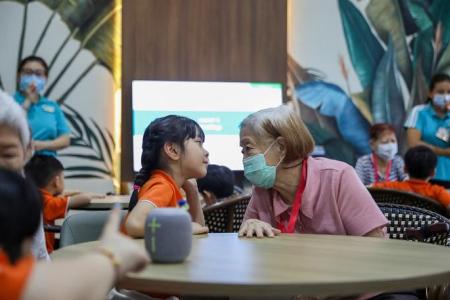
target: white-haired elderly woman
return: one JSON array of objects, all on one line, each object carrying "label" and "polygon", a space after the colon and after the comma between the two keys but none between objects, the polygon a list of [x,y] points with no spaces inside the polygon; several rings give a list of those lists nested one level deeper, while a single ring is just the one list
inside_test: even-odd
[{"label": "white-haired elderly woman", "polygon": [[[0,90],[0,167],[23,174],[23,169],[27,161],[31,158],[32,152],[31,136],[24,110],[8,95]],[[38,259],[49,259],[45,243],[45,239],[42,222],[34,237],[32,248],[34,256]]]},{"label": "white-haired elderly woman", "polygon": [[[387,220],[384,216],[351,166],[342,162],[325,158],[314,158],[310,156],[314,146],[313,138],[297,113],[286,105],[262,110],[248,116],[240,125],[240,144],[243,153],[244,175],[253,185],[252,196],[245,213],[244,220],[239,232],[239,236],[252,237],[273,237],[281,233],[298,233],[367,236],[384,238]],[[415,295],[407,294],[405,299],[418,299]]]}]

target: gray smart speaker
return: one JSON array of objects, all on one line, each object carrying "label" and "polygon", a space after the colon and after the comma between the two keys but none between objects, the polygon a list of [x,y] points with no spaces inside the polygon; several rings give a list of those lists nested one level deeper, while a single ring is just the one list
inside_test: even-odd
[{"label": "gray smart speaker", "polygon": [[191,251],[192,237],[191,216],[184,208],[153,208],[147,218],[145,226],[145,245],[153,263],[179,263],[184,261]]}]

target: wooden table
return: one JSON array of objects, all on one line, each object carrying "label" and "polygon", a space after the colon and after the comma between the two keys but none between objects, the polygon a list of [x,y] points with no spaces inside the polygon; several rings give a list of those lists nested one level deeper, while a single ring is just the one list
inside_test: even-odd
[{"label": "wooden table", "polygon": [[71,210],[108,210],[113,208],[114,203],[119,202],[123,210],[124,209],[128,209],[129,199],[130,199],[130,195],[109,195],[102,199],[93,199],[90,204],[81,207],[75,208],[71,208]]},{"label": "wooden table", "polygon": [[[450,249],[446,247],[405,241],[362,237],[315,235],[285,235],[274,238],[256,239],[238,238],[236,234],[227,233],[194,236],[192,251],[186,262],[179,264],[151,264],[140,273],[131,273],[120,283],[118,287],[146,292],[160,292],[174,294],[222,296],[285,296],[298,294],[320,296],[357,294],[368,292],[400,290],[423,287],[450,282]],[[74,257],[96,246],[98,242],[91,242],[60,249],[53,253],[52,258]],[[135,241],[143,245],[143,240]]]}]

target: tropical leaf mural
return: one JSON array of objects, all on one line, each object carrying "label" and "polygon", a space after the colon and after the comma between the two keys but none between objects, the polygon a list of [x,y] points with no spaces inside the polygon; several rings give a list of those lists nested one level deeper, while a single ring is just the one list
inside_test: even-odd
[{"label": "tropical leaf mural", "polygon": [[[407,114],[414,105],[422,104],[426,101],[428,93],[428,83],[433,73],[442,72],[450,73],[450,0],[369,0],[363,4],[355,0],[335,0],[338,8],[347,52],[351,63],[351,68],[360,84],[360,90],[351,90],[349,82],[349,69],[345,64],[344,56],[339,55],[339,69],[345,84],[345,90],[327,79],[325,73],[315,70],[323,76],[318,77],[310,76],[308,71],[312,67],[288,67],[288,78],[294,78],[296,97],[300,104],[300,114],[313,134],[317,143],[333,141],[340,150],[326,148],[326,155],[332,157],[331,152],[347,152],[348,156],[340,154],[336,155],[347,162],[352,162],[352,156],[364,154],[370,151],[367,130],[372,123],[387,122],[394,125],[399,139],[400,149],[404,149],[405,137],[403,126]],[[300,66],[302,62],[289,57],[288,66]],[[317,44],[309,47],[322,47]]]},{"label": "tropical leaf mural", "polygon": [[[113,72],[115,56],[120,55],[120,44],[113,40],[115,36],[120,36],[120,29],[115,24],[115,19],[121,15],[121,1],[106,0],[18,0],[14,2],[23,7],[19,40],[17,52],[17,63],[24,57],[32,54],[43,56],[48,63],[51,71],[57,75],[50,78],[45,95],[51,99],[55,99],[61,104],[67,120],[72,130],[71,135],[71,146],[59,154],[63,159],[66,169],[66,178],[113,178],[113,156],[115,145],[110,131],[93,116],[91,111],[80,111],[75,103],[65,103],[72,101],[71,94],[75,91],[79,94],[77,89],[96,68],[100,66],[106,69],[114,80],[116,87],[120,87],[120,77],[116,76],[119,72]],[[34,24],[30,23],[32,10],[36,8],[36,4],[45,6],[49,11],[44,20],[42,29],[33,40],[32,50],[25,50],[25,44],[30,44],[27,33]],[[56,51],[53,55],[40,53],[51,35],[52,28],[60,24],[66,28],[67,35],[60,43],[53,41]],[[65,51],[74,44],[79,45],[75,51]],[[0,74],[0,87],[3,88],[2,76],[7,74]],[[84,68],[76,66],[82,59]],[[113,99],[100,99],[97,101],[110,101]],[[74,79],[68,83],[67,76]],[[12,1],[0,0],[0,3]],[[58,65],[58,70],[52,70]],[[91,53],[88,57],[85,52]],[[78,73],[74,74],[76,68]]]},{"label": "tropical leaf mural", "polygon": [[[81,178],[85,177],[94,178],[106,178],[113,177],[113,158],[114,141],[112,136],[107,130],[101,129],[98,125],[92,118],[88,120],[75,110],[67,105],[63,105],[65,116],[69,123],[71,128],[71,146],[68,152],[58,155],[62,157],[69,157],[81,159],[85,162],[83,165],[69,166],[65,166],[65,178]],[[89,170],[89,174],[84,173]]]}]

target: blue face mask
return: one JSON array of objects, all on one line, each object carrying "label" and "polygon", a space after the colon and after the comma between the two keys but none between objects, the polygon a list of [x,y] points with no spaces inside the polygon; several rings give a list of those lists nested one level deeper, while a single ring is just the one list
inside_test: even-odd
[{"label": "blue face mask", "polygon": [[46,82],[46,78],[41,76],[33,75],[22,75],[20,78],[20,91],[25,92],[32,83],[36,88],[36,92],[41,95],[43,93]]},{"label": "blue face mask", "polygon": [[265,159],[265,155],[270,149],[275,142],[275,140],[267,149],[264,153],[257,154],[247,158],[243,160],[244,170],[244,174],[247,179],[255,186],[267,189],[271,188],[274,186],[276,178],[276,169],[279,164],[282,160],[275,166],[268,166]]},{"label": "blue face mask", "polygon": [[433,104],[441,108],[445,108],[450,102],[450,94],[435,94],[432,100],[433,100]]}]

